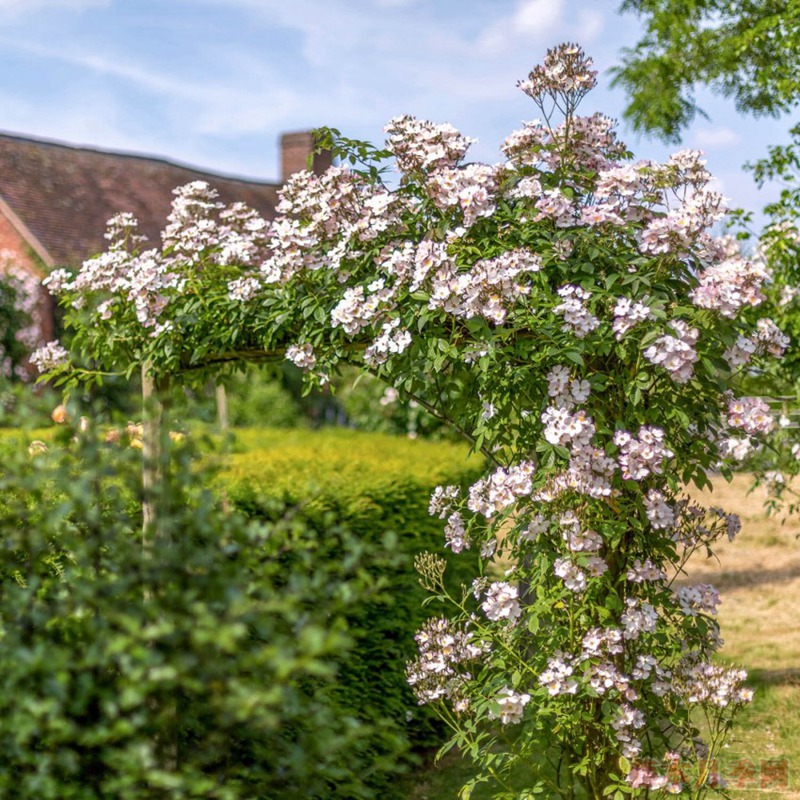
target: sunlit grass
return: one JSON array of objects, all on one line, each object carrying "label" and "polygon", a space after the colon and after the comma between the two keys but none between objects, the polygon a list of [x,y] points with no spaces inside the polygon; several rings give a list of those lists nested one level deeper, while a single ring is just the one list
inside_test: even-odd
[{"label": "sunlit grass", "polygon": [[[712,582],[719,588],[722,599],[719,615],[725,645],[720,655],[721,660],[746,667],[750,674],[749,684],[755,689],[755,700],[740,716],[719,767],[734,800],[800,800],[800,537],[800,517],[785,520],[768,516],[764,510],[765,492],[763,488],[750,493],[751,479],[746,475],[736,475],[730,485],[720,478],[714,481],[713,491],[693,494],[706,505],[716,505],[741,516],[744,528],[735,542],[720,542],[715,559],[698,553],[689,565],[683,583]],[[456,800],[460,788],[473,774],[470,762],[451,751],[441,762],[417,773],[408,783],[406,797],[410,800]],[[491,797],[491,792],[476,790],[472,797],[479,800]],[[783,785],[782,772],[786,769],[789,785]]]}]

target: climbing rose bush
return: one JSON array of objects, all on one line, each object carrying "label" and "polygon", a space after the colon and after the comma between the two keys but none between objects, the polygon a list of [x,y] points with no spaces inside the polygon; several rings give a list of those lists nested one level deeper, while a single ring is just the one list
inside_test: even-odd
[{"label": "climbing rose bush", "polygon": [[766,207],[769,223],[762,232],[757,244],[757,251],[770,270],[770,280],[767,290],[768,300],[774,308],[771,320],[759,320],[756,336],[738,341],[731,350],[733,357],[747,364],[755,353],[786,351],[785,356],[775,361],[769,371],[758,370],[751,379],[758,392],[773,397],[778,426],[771,435],[767,447],[759,447],[755,441],[731,440],[730,456],[744,465],[766,489],[768,494],[767,508],[772,512],[789,517],[800,509],[800,489],[795,478],[800,472],[800,431],[797,424],[798,369],[800,354],[797,345],[800,329],[798,311],[800,307],[800,232],[798,225],[800,210],[788,190],[781,195],[781,200]]},{"label": "climbing rose bush", "polygon": [[[450,602],[450,616],[431,619],[417,635],[418,655],[407,667],[418,701],[435,705],[452,730],[452,742],[477,762],[476,782],[490,781],[498,798],[589,795],[703,794],[716,787],[712,766],[737,711],[752,698],[742,670],[723,666],[713,657],[722,643],[715,617],[719,597],[711,585],[686,586],[680,575],[690,554],[738,534],[738,518],[685,499],[685,485],[707,486],[710,469],[725,474],[737,447],[752,446],[775,425],[762,401],[735,393],[739,375],[782,353],[787,340],[761,309],[768,274],[762,262],[745,259],[733,240],[713,233],[726,210],[698,151],[683,151],[663,162],[635,161],[603,115],[578,116],[577,105],[596,84],[591,62],[576,45],[561,45],[519,85],[541,113],[504,139],[498,164],[467,163],[471,141],[452,127],[404,116],[389,121],[384,151],[324,130],[320,142],[343,160],[321,175],[299,172],[284,186],[276,219],[268,223],[241,205],[222,207],[209,187],[198,182],[178,189],[162,245],[145,250],[128,215],[111,221],[109,251],[87,262],[76,276],[55,272],[49,284],[65,306],[82,357],[101,371],[131,371],[145,364],[152,373],[191,377],[241,361],[287,357],[305,371],[310,383],[325,384],[345,363],[366,370],[448,423],[486,457],[489,471],[467,492],[440,486],[429,507],[443,522],[443,553],[471,548],[481,553],[481,573],[455,597],[444,590],[445,554],[427,554],[418,564],[424,586]],[[93,376],[66,366],[64,381]]]},{"label": "climbing rose bush", "polygon": [[23,268],[16,262],[14,251],[0,248],[0,377],[27,382],[38,374],[38,365],[29,361],[30,354],[43,344],[43,321],[44,310],[42,304],[43,291],[40,285],[40,279],[31,271]]}]

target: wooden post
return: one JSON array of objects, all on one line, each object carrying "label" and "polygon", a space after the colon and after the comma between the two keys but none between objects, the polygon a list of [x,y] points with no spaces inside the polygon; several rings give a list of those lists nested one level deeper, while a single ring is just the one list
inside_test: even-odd
[{"label": "wooden post", "polygon": [[142,470],[143,505],[143,545],[146,553],[152,552],[152,541],[164,534],[164,516],[159,514],[159,504],[154,495],[164,475],[163,428],[165,421],[164,416],[168,379],[164,378],[157,380],[149,373],[149,364],[143,364],[142,369],[142,397],[143,403],[142,446],[143,461]]},{"label": "wooden post", "polygon": [[217,409],[218,425],[223,436],[227,436],[229,429],[228,407],[226,390],[224,384],[218,383],[215,389]]},{"label": "wooden post", "polygon": [[[218,424],[222,438],[221,451],[222,460],[226,462],[229,449],[229,422],[227,396],[225,387],[222,383],[216,384],[215,390],[217,409]],[[223,513],[228,514],[230,510],[230,503],[227,491],[223,487],[221,495],[221,504]]]},{"label": "wooden post", "polygon": [[[149,373],[149,364],[143,364],[141,373],[143,410],[142,424],[143,552],[146,559],[153,559],[154,543],[166,535],[164,512],[165,494],[161,485],[165,472],[166,405],[169,378],[156,379]],[[177,697],[165,700],[167,715],[173,729],[156,733],[156,751],[162,754],[163,766],[168,772],[176,773],[179,765],[179,726]],[[143,596],[146,603],[154,596],[146,585]]]}]

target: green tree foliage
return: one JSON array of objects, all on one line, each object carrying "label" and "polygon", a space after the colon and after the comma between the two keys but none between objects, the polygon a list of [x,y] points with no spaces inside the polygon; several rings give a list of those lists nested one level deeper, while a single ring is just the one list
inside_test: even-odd
[{"label": "green tree foliage", "polygon": [[[781,190],[778,199],[766,207],[765,211],[773,220],[772,230],[766,234],[770,255],[780,263],[781,257],[785,255],[787,246],[791,253],[787,265],[796,264],[796,236],[786,237],[786,231],[795,228],[797,220],[800,215],[800,124],[796,124],[789,131],[791,139],[788,144],[771,146],[767,156],[747,165],[760,189],[767,182],[773,181],[779,183]],[[793,274],[796,284],[796,269]],[[791,245],[795,245],[793,253]]]},{"label": "green tree foliage", "polygon": [[360,374],[350,367],[336,383],[336,398],[341,405],[349,424],[360,430],[434,439],[452,438],[456,435],[440,420],[433,416],[415,401],[407,399],[396,390],[373,376]]},{"label": "green tree foliage", "polygon": [[681,132],[697,115],[706,116],[696,101],[694,90],[702,85],[733,99],[738,110],[758,115],[778,116],[792,109],[800,95],[800,2],[796,0],[624,0],[620,11],[637,13],[645,23],[645,33],[639,42],[623,51],[623,65],[615,70],[614,85],[623,87],[631,97],[625,115],[637,130],[655,134],[667,141],[679,141]]}]

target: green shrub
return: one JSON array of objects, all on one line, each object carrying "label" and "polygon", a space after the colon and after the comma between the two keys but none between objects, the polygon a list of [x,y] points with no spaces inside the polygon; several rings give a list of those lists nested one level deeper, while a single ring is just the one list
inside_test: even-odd
[{"label": "green shrub", "polygon": [[264,506],[259,522],[246,522],[238,513],[220,514],[211,493],[195,486],[208,485],[208,478],[183,457],[160,485],[166,536],[144,551],[136,508],[138,453],[130,449],[102,447],[83,435],[66,451],[53,444],[48,452],[32,457],[21,447],[16,457],[5,444],[0,494],[0,797],[45,800],[139,800],[197,798],[240,800],[262,798],[367,798],[386,795],[379,789],[391,780],[402,743],[393,730],[358,720],[340,687],[356,639],[350,627],[362,608],[381,602],[381,582],[373,575],[374,554],[362,539],[327,521],[324,536],[299,515]]},{"label": "green shrub", "polygon": [[227,391],[230,425],[238,426],[266,425],[279,428],[292,427],[301,423],[302,412],[289,391],[282,384],[279,375],[264,374],[264,370],[250,368],[244,372],[231,376]]},{"label": "green shrub", "polygon": [[[367,433],[345,428],[325,428],[319,431],[299,430],[279,430],[261,427],[240,429],[235,433],[233,453],[221,477],[229,488],[239,487],[238,491],[269,489],[269,494],[296,501],[317,498],[317,503],[338,497],[356,498],[373,487],[393,484],[400,480],[409,480],[423,487],[422,493],[440,483],[470,480],[481,471],[484,462],[478,457],[468,457],[466,446],[460,443],[427,441],[376,433]],[[423,495],[418,506],[427,508],[427,499]]]},{"label": "green shrub", "polygon": [[456,436],[446,424],[434,417],[417,403],[404,397],[379,379],[351,368],[343,370],[343,375],[334,381],[336,389],[335,397],[341,406],[349,424],[358,430],[436,439],[452,439]]},{"label": "green shrub", "polygon": [[[364,566],[371,578],[380,581],[387,591],[367,603],[354,605],[348,613],[348,626],[357,643],[341,665],[339,690],[343,702],[363,720],[386,725],[418,748],[441,744],[442,730],[425,708],[419,708],[405,680],[405,665],[415,654],[414,634],[424,620],[442,611],[431,605],[422,607],[426,594],[419,586],[413,564],[416,553],[442,550],[442,522],[428,515],[428,500],[434,487],[440,483],[464,485],[475,480],[483,462],[477,458],[466,459],[466,448],[452,443],[414,440],[334,428],[317,432],[253,430],[237,432],[236,452],[221,476],[233,505],[254,519],[273,521],[290,510],[318,535],[319,555],[334,569],[338,563],[345,569],[338,541],[327,532],[332,524],[342,525],[358,536],[364,555]],[[454,559],[447,573],[452,589],[458,593],[460,584],[470,582],[475,570],[474,553],[465,553]]]},{"label": "green shrub", "polygon": [[0,427],[6,427],[41,426],[50,424],[50,414],[60,401],[60,395],[45,385],[39,386],[14,382],[4,378],[0,378]]}]

